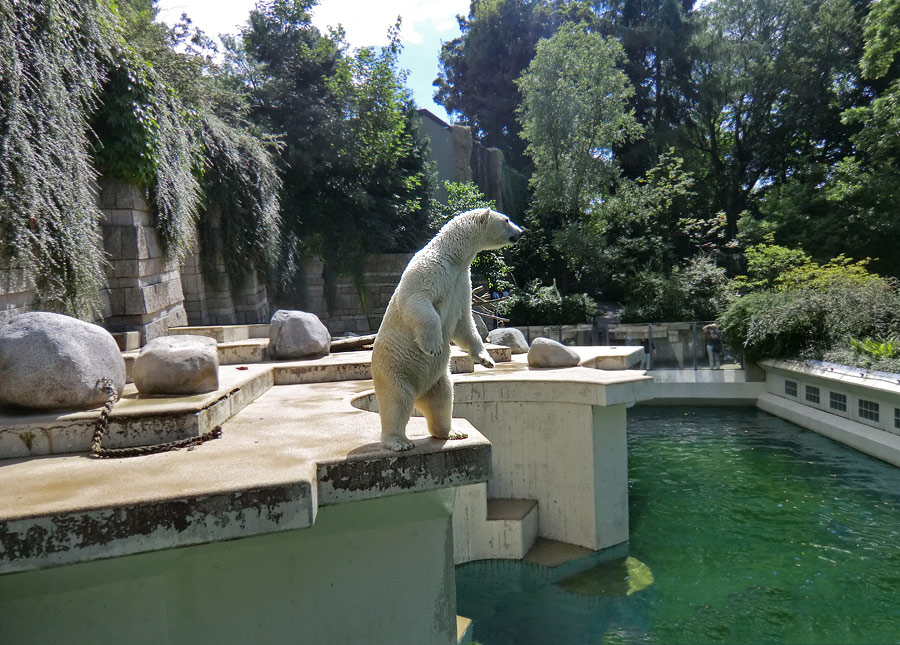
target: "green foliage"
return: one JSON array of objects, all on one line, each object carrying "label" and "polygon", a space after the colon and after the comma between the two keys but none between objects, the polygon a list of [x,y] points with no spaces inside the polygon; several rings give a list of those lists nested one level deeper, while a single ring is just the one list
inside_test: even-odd
[{"label": "green foliage", "polygon": [[736,277],[735,284],[741,291],[786,290],[801,288],[823,289],[839,283],[861,284],[880,279],[867,270],[869,259],[854,261],[841,255],[822,264],[816,262],[800,249],[792,249],[776,244],[772,235],[767,235],[763,243],[749,246],[746,251],[747,274]]},{"label": "green foliage", "polygon": [[812,261],[806,253],[799,249],[791,249],[774,243],[774,235],[768,234],[762,243],[749,246],[745,252],[747,267],[747,275],[737,277],[739,287],[745,291],[759,291],[775,289],[781,278],[786,272],[812,265]]},{"label": "green foliage", "polygon": [[565,3],[554,4],[532,0],[491,0],[471,3],[468,17],[458,16],[461,36],[442,44],[439,62],[439,73],[435,83],[435,100],[446,108],[450,114],[458,117],[457,123],[471,126],[476,137],[486,145],[501,148],[508,162],[516,169],[527,170],[529,163],[524,154],[525,143],[520,137],[521,127],[514,116],[522,98],[515,81],[533,58],[538,40],[552,35],[560,23],[561,13],[566,11]]},{"label": "green foliage", "polygon": [[527,151],[535,167],[530,182],[534,197],[533,210],[543,216],[554,215],[565,221],[577,220],[602,195],[606,193],[617,175],[611,158],[613,149],[642,131],[627,107],[627,101],[634,91],[627,78],[617,67],[624,55],[620,44],[588,30],[585,25],[566,25],[550,38],[539,43],[534,59],[517,82],[523,96],[520,112],[522,135],[528,142]]},{"label": "green foliage", "polygon": [[900,341],[895,337],[879,340],[868,338],[861,341],[851,337],[850,342],[851,347],[859,354],[873,361],[879,361],[885,359],[895,359],[900,358]]},{"label": "green foliage", "polygon": [[614,193],[598,198],[592,203],[585,219],[570,222],[556,232],[553,245],[562,255],[581,286],[593,292],[602,292],[606,298],[620,299],[633,289],[625,286],[628,279],[643,270],[669,273],[677,262],[681,219],[677,215],[683,202],[692,195],[693,178],[682,169],[682,160],[671,151],[661,157],[655,167],[639,180],[619,179]]},{"label": "green foliage", "polygon": [[227,55],[231,75],[248,83],[252,89],[252,116],[264,129],[281,135],[284,168],[283,208],[285,233],[283,246],[287,263],[295,263],[304,255],[317,255],[325,261],[326,296],[331,300],[334,279],[339,273],[354,276],[363,296],[363,260],[365,253],[410,251],[419,247],[427,235],[431,182],[424,141],[418,137],[404,76],[397,68],[399,23],[389,31],[389,44],[382,49],[363,48],[348,55],[341,31],[325,37],[311,24],[309,12],[315,3],[309,0],[280,0],[259,6],[251,14],[240,40],[232,41]]},{"label": "green foliage", "polygon": [[240,289],[250,271],[257,270],[267,276],[279,263],[281,220],[278,195],[281,187],[281,181],[274,163],[272,151],[277,149],[277,141],[259,139],[243,128],[235,128],[213,114],[207,114],[202,118],[201,139],[205,153],[204,189],[206,208],[200,223],[203,232],[200,237],[202,255],[206,261],[202,265],[207,280],[215,280],[209,260],[220,254],[224,261],[231,289]]},{"label": "green foliage", "polygon": [[862,273],[861,267],[839,258],[826,270],[804,269],[803,279],[773,290],[752,292],[737,299],[721,317],[719,322],[730,347],[743,347],[749,358],[776,357],[804,357],[820,358],[849,344],[851,338],[888,337],[900,334],[900,295],[893,281]]},{"label": "green foliage", "polygon": [[713,259],[705,255],[698,255],[681,267],[676,268],[670,275],[645,269],[635,273],[627,278],[623,309],[620,317],[623,322],[645,322],[713,320],[728,307],[734,297],[733,285],[721,267],[717,267]]},{"label": "green foliage", "polygon": [[546,325],[575,324],[589,322],[599,312],[596,302],[586,294],[571,294],[562,296],[554,283],[544,287],[538,280],[527,284],[524,289],[514,291],[509,298],[498,305],[498,315],[510,318],[512,325]]},{"label": "green foliage", "polygon": [[95,179],[87,133],[87,115],[94,105],[105,74],[102,61],[116,45],[115,20],[105,3],[58,0],[42,2],[0,0],[0,260],[10,260],[23,265],[29,278],[35,283],[39,307],[88,318],[99,312],[99,291],[104,282],[102,245],[98,227],[100,216],[91,187]]}]

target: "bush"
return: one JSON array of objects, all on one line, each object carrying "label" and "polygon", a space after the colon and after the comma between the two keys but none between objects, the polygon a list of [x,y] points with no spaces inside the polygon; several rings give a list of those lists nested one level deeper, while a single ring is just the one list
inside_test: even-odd
[{"label": "bush", "polygon": [[643,322],[654,322],[678,320],[682,318],[683,306],[683,296],[678,279],[674,276],[667,276],[661,273],[648,270],[644,270],[628,277],[625,283],[625,303],[620,316],[621,321],[626,323]]},{"label": "bush", "polygon": [[719,324],[730,347],[743,349],[748,358],[786,358],[791,357],[822,358],[837,350],[849,347],[850,338],[888,337],[900,333],[900,296],[894,283],[874,277],[866,281],[835,281],[828,285],[810,286],[780,291],[767,291],[748,294],[735,301],[720,318]]},{"label": "bush", "polygon": [[733,298],[733,288],[723,269],[717,266],[711,258],[705,255],[698,255],[669,275],[646,270],[633,274],[626,282],[626,300],[621,316],[622,322],[651,322],[693,320],[713,320],[727,307]]},{"label": "bush", "polygon": [[598,313],[597,303],[586,294],[572,294],[562,297],[555,284],[543,287],[538,279],[526,285],[525,289],[518,292],[514,292],[508,300],[502,302],[498,307],[499,315],[510,318],[512,325],[545,325],[574,324],[588,322]]}]

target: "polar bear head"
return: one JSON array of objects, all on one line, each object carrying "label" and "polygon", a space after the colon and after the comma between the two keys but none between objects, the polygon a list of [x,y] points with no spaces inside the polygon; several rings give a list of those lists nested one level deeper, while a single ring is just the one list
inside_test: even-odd
[{"label": "polar bear head", "polygon": [[460,220],[464,218],[470,220],[475,231],[481,250],[496,249],[515,242],[521,237],[523,230],[515,224],[504,214],[486,208],[469,211],[459,216]]}]

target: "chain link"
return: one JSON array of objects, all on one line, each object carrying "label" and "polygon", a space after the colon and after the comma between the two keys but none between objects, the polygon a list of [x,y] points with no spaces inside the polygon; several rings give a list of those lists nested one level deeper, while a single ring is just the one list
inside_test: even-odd
[{"label": "chain link", "polygon": [[179,440],[146,446],[119,448],[103,448],[102,443],[108,431],[109,417],[113,407],[119,398],[117,390],[113,382],[105,377],[98,380],[97,387],[108,395],[107,401],[104,405],[96,424],[91,447],[91,456],[97,458],[119,458],[140,456],[179,450],[183,448],[190,448],[220,437],[222,433],[222,426],[217,426],[202,435]]}]

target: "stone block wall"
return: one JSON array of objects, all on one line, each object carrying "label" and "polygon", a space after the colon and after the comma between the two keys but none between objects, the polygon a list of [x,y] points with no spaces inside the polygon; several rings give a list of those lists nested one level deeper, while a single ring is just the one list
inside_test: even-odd
[{"label": "stone block wall", "polygon": [[34,299],[34,285],[27,276],[24,268],[20,266],[4,265],[0,263],[0,325],[16,314],[31,310]]},{"label": "stone block wall", "polygon": [[364,271],[365,301],[361,298],[353,279],[342,277],[338,279],[333,310],[328,312],[324,291],[323,266],[320,260],[308,261],[305,266],[306,298],[303,308],[319,317],[333,335],[341,335],[348,332],[361,334],[377,332],[388,303],[412,254],[374,254],[367,257]]},{"label": "stone block wall", "polygon": [[104,291],[104,326],[112,332],[139,331],[142,344],[159,336],[166,335],[169,327],[187,325],[187,317],[184,306],[181,280],[177,264],[164,258],[157,233],[152,223],[152,213],[141,192],[136,186],[104,179],[99,185],[99,202],[103,217],[101,225],[104,247],[108,256],[107,287]]},{"label": "stone block wall", "polygon": [[[195,242],[194,248],[181,266],[181,276],[184,295],[184,304],[190,325],[215,325],[267,323],[271,315],[265,283],[255,270],[246,279],[242,286],[236,289],[231,288],[221,251],[216,254],[214,265],[216,279],[212,281],[206,279],[201,271],[199,242]],[[213,228],[218,233],[219,214],[207,212],[206,217],[212,218]]]}]

